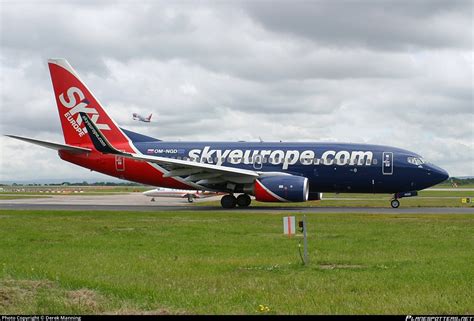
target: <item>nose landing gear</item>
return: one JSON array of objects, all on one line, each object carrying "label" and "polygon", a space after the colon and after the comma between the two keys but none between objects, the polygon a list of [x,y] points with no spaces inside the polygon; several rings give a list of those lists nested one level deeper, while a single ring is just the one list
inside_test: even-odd
[{"label": "nose landing gear", "polygon": [[394,199],[392,200],[391,201],[391,207],[394,208],[398,208],[400,204],[401,203],[397,200],[399,199]]},{"label": "nose landing gear", "polygon": [[400,203],[398,199],[406,197],[411,197],[416,196],[418,195],[417,191],[411,191],[409,192],[403,192],[395,193],[393,198],[390,203],[392,208],[398,208],[400,205]]}]

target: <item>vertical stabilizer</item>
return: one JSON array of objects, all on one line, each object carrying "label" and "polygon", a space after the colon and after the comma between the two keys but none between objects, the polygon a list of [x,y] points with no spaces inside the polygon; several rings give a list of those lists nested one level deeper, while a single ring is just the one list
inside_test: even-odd
[{"label": "vertical stabilizer", "polygon": [[101,104],[87,87],[81,80],[76,72],[65,59],[49,59],[48,62],[56,100],[65,141],[69,145],[90,145],[91,141],[87,134],[87,130],[83,124],[83,120],[80,116],[80,112],[86,113],[93,122],[99,128],[111,144],[120,144],[128,143],[127,137],[122,132],[117,125],[108,115]]}]

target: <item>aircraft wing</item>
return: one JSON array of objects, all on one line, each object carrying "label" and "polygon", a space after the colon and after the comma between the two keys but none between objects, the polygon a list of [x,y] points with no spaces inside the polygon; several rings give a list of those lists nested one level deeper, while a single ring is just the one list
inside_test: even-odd
[{"label": "aircraft wing", "polygon": [[[168,165],[167,167],[174,169],[182,168],[197,169],[204,171],[220,172],[224,174],[234,174],[241,175],[258,178],[259,174],[254,171],[210,164],[188,161],[156,156],[142,155],[138,154],[126,153],[122,152],[118,151],[111,154],[119,154],[125,157],[155,163],[161,165]],[[168,175],[169,177],[174,175]]]},{"label": "aircraft wing", "polygon": [[239,182],[243,181],[250,182],[261,176],[257,172],[250,170],[235,168],[224,166],[175,159],[163,157],[123,152],[118,150],[110,144],[107,139],[90,119],[87,114],[80,112],[82,118],[94,146],[99,152],[119,155],[123,157],[154,163],[167,168],[169,170],[163,177],[187,176],[187,180],[191,182],[197,182],[197,184],[215,182],[213,183],[224,182]]},{"label": "aircraft wing", "polygon": [[13,135],[5,135],[5,136],[20,140],[38,145],[48,148],[56,150],[62,150],[77,153],[84,153],[91,152],[92,150],[88,148],[79,147],[65,144],[62,144],[44,141],[34,139],[30,138]]}]

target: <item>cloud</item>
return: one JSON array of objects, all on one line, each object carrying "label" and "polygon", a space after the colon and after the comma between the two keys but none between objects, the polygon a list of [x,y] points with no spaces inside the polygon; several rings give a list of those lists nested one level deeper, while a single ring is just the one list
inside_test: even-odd
[{"label": "cloud", "polygon": [[244,7],[251,17],[267,29],[305,38],[321,46],[351,49],[360,47],[388,51],[414,49],[421,49],[458,48],[470,50],[472,46],[472,35],[465,30],[472,30],[472,3],[468,1],[406,1],[402,2],[382,1],[309,1],[295,3],[284,1],[273,2],[270,10],[267,2],[245,2]]}]

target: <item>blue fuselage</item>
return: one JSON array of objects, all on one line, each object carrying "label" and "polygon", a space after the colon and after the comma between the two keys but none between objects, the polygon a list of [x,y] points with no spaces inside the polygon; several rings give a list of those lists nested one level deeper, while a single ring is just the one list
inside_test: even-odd
[{"label": "blue fuselage", "polygon": [[283,172],[294,175],[308,178],[310,186],[310,193],[321,192],[383,193],[392,193],[421,190],[441,182],[449,177],[446,171],[430,163],[423,162],[419,163],[410,162],[409,158],[422,159],[418,154],[405,150],[387,146],[360,144],[334,143],[298,143],[276,142],[182,142],[140,141],[135,140],[134,144],[142,154],[181,159],[264,172]]}]

